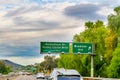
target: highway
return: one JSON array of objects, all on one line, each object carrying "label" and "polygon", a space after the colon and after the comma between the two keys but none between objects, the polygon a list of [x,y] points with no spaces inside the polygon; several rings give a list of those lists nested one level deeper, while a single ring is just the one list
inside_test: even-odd
[{"label": "highway", "polygon": [[36,76],[32,75],[22,75],[18,76],[15,80],[36,80]]}]

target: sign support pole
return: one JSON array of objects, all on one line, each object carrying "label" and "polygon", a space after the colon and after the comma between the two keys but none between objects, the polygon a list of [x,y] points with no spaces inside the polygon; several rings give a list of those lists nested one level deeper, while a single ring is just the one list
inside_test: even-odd
[{"label": "sign support pole", "polygon": [[94,62],[95,50],[95,45],[93,43],[92,47],[93,45],[92,52],[94,52],[90,55],[91,57],[91,77],[94,77]]},{"label": "sign support pole", "polygon": [[95,56],[91,55],[91,77],[94,77],[94,57]]}]

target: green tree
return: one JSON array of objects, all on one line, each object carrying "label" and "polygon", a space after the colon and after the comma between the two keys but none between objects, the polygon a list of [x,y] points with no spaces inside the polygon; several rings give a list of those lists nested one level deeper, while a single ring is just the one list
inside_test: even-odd
[{"label": "green tree", "polygon": [[113,54],[114,55],[111,61],[111,63],[107,70],[108,70],[108,77],[116,78],[120,78],[120,45],[119,43]]},{"label": "green tree", "polygon": [[85,26],[86,29],[91,28],[95,27],[94,26],[94,23],[90,21],[86,22],[85,24],[86,28]]},{"label": "green tree", "polygon": [[105,52],[105,56],[104,57],[106,61],[107,65],[109,65],[113,56],[113,53],[115,49],[117,44],[116,43],[116,39],[117,35],[116,32],[110,31],[112,30],[107,30],[106,33],[107,36],[105,38],[105,48],[106,48]]},{"label": "green tree", "polygon": [[43,70],[51,70],[49,71],[54,70],[52,69],[57,67],[57,65],[58,60],[59,59],[55,58],[55,56],[45,56],[44,59],[44,61],[40,63],[39,67]]},{"label": "green tree", "polygon": [[120,68],[120,64],[119,60],[120,61],[118,52],[119,54],[120,51],[118,50],[120,46],[119,44],[120,40],[120,6],[117,7],[116,8],[115,6],[114,11],[116,14],[112,14],[108,16],[108,30],[109,28],[108,36],[106,38],[106,44],[105,42],[106,48],[106,55],[107,59],[106,57],[107,62],[110,62],[108,63],[107,63],[109,67],[107,68],[108,72],[107,70],[108,74],[108,77],[120,78],[119,75],[120,77],[120,70],[119,72]]},{"label": "green tree", "polygon": [[0,73],[4,74],[8,74],[11,70],[11,66],[6,66],[4,62],[5,61],[0,61]]},{"label": "green tree", "polygon": [[12,71],[11,68],[11,66],[5,66],[5,71],[2,73],[7,74]]},{"label": "green tree", "polygon": [[6,69],[6,66],[4,62],[2,61],[0,61],[0,73],[4,73]]},{"label": "green tree", "polygon": [[117,7],[116,8],[115,6],[114,11],[116,14],[112,14],[108,16],[108,28],[113,32],[118,35],[116,37],[115,40],[116,46],[114,47],[117,47],[118,40],[120,37],[120,6]]},{"label": "green tree", "polygon": [[116,7],[115,6],[114,10],[116,14],[112,14],[108,16],[108,28],[109,28],[113,31],[117,33],[118,33],[118,32],[120,28],[120,6]]},{"label": "green tree", "polygon": [[[65,69],[75,69],[80,72],[80,74],[82,74],[83,76],[89,76],[90,74],[89,72],[90,71],[90,65],[88,64],[88,62],[90,63],[90,60],[88,60],[88,57],[86,55],[83,55],[81,56],[81,55],[77,55],[78,54],[74,55],[74,54],[61,54],[58,62],[58,66],[59,68],[65,68]],[[91,58],[89,57],[89,59]],[[83,57],[84,56],[84,57]],[[86,58],[87,58],[87,59]]]},{"label": "green tree", "polygon": [[73,56],[74,58],[73,54],[61,54],[58,62],[58,67],[62,67],[67,69],[71,69],[75,68],[74,61]]}]

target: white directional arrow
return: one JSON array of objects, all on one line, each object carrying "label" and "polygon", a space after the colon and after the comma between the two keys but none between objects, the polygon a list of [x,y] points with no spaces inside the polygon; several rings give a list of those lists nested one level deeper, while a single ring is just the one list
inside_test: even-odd
[{"label": "white directional arrow", "polygon": [[91,50],[92,47],[90,46],[89,45],[88,50]]}]

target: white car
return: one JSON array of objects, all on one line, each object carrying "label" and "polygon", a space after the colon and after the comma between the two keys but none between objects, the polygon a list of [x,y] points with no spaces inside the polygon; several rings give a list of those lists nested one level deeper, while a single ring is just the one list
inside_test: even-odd
[{"label": "white car", "polygon": [[49,80],[83,80],[83,79],[77,70],[71,69],[57,68],[55,69],[54,69],[50,75]]},{"label": "white car", "polygon": [[36,78],[40,80],[44,80],[45,78],[44,73],[37,73],[37,74]]}]

